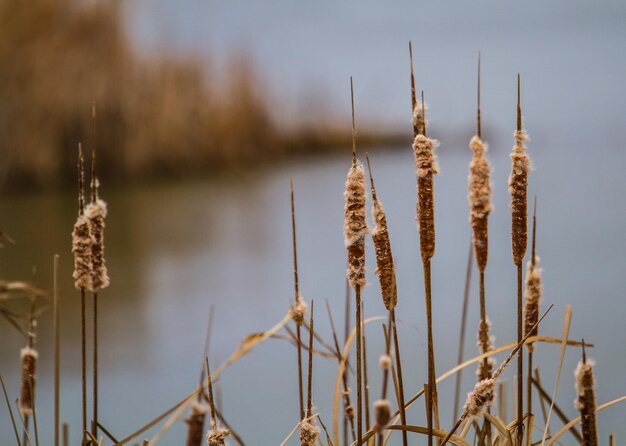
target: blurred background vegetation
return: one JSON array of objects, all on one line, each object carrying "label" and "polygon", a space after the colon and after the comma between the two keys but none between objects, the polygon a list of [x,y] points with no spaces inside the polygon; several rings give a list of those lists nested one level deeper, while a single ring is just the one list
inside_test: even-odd
[{"label": "blurred background vegetation", "polygon": [[349,128],[338,129],[331,120],[282,131],[273,121],[268,108],[268,95],[244,51],[231,56],[224,76],[219,79],[198,57],[163,52],[153,55],[140,54],[133,48],[122,18],[123,8],[119,2],[93,2],[84,4],[70,0],[44,0],[35,2],[0,1],[0,152],[1,162],[0,181],[6,189],[40,188],[74,181],[77,141],[83,141],[90,149],[92,136],[91,106],[95,101],[97,108],[97,142],[101,175],[115,181],[167,175],[186,175],[271,159],[278,154],[293,153],[308,149],[324,150],[344,144],[349,137]]}]

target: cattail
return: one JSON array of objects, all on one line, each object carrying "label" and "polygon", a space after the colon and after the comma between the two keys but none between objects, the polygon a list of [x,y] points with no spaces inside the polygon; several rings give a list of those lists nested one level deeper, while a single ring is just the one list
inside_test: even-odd
[{"label": "cattail", "polygon": [[307,305],[304,299],[300,296],[298,296],[296,305],[292,306],[290,310],[290,314],[292,318],[298,325],[302,325],[304,322],[304,317],[306,313],[307,309]]},{"label": "cattail", "polygon": [[[536,336],[538,331],[537,328],[532,329],[537,321],[539,316],[539,306],[542,296],[542,270],[537,266],[540,260],[538,256],[534,256],[534,260],[528,261],[528,270],[526,279],[525,300],[525,335],[530,332],[530,336]],[[533,343],[526,343],[529,352],[533,352],[534,348]]]},{"label": "cattail", "polygon": [[424,261],[430,260],[433,256],[435,251],[435,233],[434,210],[434,187],[433,175],[439,173],[436,156],[434,152],[439,143],[435,140],[429,138],[422,134],[420,134],[415,137],[413,145],[416,165],[416,171],[418,179],[418,202],[417,209],[421,254]]},{"label": "cattail", "polygon": [[472,391],[468,393],[467,399],[463,411],[466,417],[470,417],[472,419],[476,419],[482,416],[486,410],[494,401],[496,380],[495,378],[483,379],[477,383]]},{"label": "cattail", "polygon": [[348,251],[348,278],[352,287],[363,287],[365,284],[365,236],[367,232],[366,215],[366,200],[365,179],[363,166],[360,162],[354,161],[348,173],[344,195],[346,200],[345,205],[345,222],[344,227],[345,245]]},{"label": "cattail", "polygon": [[101,199],[97,199],[88,205],[85,210],[85,216],[89,221],[90,227],[90,231],[92,235],[91,258],[92,262],[91,277],[91,286],[90,291],[96,291],[108,287],[109,283],[109,279],[104,254],[104,236],[105,218],[107,214],[107,207],[105,202]]},{"label": "cattail", "polygon": [[300,429],[300,442],[301,446],[316,446],[320,435],[320,429],[312,422],[306,419],[301,421],[299,425]]},{"label": "cattail", "polygon": [[[494,338],[490,334],[491,324],[487,317],[484,322],[480,321],[477,344],[481,352],[482,353],[486,353],[493,348]],[[477,372],[478,381],[484,380],[491,377],[493,369],[495,365],[495,360],[491,357],[479,361]]]},{"label": "cattail", "polygon": [[381,288],[381,292],[384,304],[388,311],[392,311],[395,307],[397,303],[397,289],[396,284],[395,269],[392,256],[390,241],[385,212],[382,204],[377,197],[369,158],[367,158],[372,192],[373,204],[372,212],[373,220],[375,225],[371,232],[375,248],[377,268],[375,272],[379,279]]},{"label": "cattail", "polygon": [[225,438],[230,434],[230,430],[218,427],[216,423],[212,419],[211,424],[211,428],[206,436],[208,446],[225,446]]},{"label": "cattail", "polygon": [[21,350],[22,371],[21,378],[21,384],[20,407],[21,412],[26,415],[30,415],[33,413],[34,387],[34,383],[36,376],[36,364],[38,357],[38,352],[32,348],[27,346]]},{"label": "cattail", "polygon": [[76,289],[92,289],[92,273],[93,265],[92,246],[94,242],[89,219],[84,215],[79,215],[73,229],[72,236],[72,252],[74,256],[74,269],[73,276]]},{"label": "cattail", "polygon": [[388,354],[384,354],[380,356],[379,361],[379,367],[383,370],[385,370],[391,367],[391,358]]},{"label": "cattail", "polygon": [[197,402],[193,402],[190,415],[186,422],[188,425],[188,432],[186,444],[188,446],[200,446],[202,442],[205,418],[208,411],[208,407]]},{"label": "cattail", "polygon": [[598,439],[596,427],[596,420],[595,381],[593,369],[594,362],[586,359],[583,353],[583,358],[579,363],[575,372],[577,397],[575,401],[575,407],[581,412],[581,418],[583,441],[583,446],[596,446],[598,443]]},{"label": "cattail", "polygon": [[518,123],[518,129],[514,132],[515,142],[511,156],[512,162],[512,168],[508,184],[511,197],[510,208],[512,212],[512,252],[515,265],[521,265],[527,248],[528,231],[527,228],[527,196],[528,176],[531,165],[524,142],[527,138],[527,134]]},{"label": "cattail", "polygon": [[480,272],[484,272],[486,267],[488,256],[488,217],[492,208],[491,201],[491,195],[492,189],[490,180],[491,166],[485,155],[487,148],[483,142],[478,136],[474,136],[470,142],[470,147],[474,153],[469,167],[470,171],[468,180],[469,190],[468,198],[470,210],[470,221],[473,232],[473,243],[478,267]]},{"label": "cattail", "polygon": [[389,421],[391,417],[391,403],[385,399],[374,402],[375,418],[375,427],[377,431],[382,431]]}]

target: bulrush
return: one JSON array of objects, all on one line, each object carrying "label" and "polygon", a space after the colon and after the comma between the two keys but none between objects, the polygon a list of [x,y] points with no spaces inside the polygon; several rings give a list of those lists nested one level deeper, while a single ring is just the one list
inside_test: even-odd
[{"label": "bulrush", "polygon": [[74,258],[74,268],[73,277],[75,281],[75,287],[80,290],[90,289],[92,285],[92,277],[91,272],[93,266],[91,248],[93,244],[93,238],[91,233],[89,220],[84,214],[84,162],[81,143],[79,144],[78,155],[78,182],[79,188],[78,195],[79,207],[78,216],[73,228],[72,235],[72,251]]},{"label": "bulrush", "polygon": [[362,374],[361,291],[365,284],[365,236],[368,230],[366,222],[366,201],[365,178],[364,170],[356,155],[356,134],[354,104],[354,94],[352,78],[350,78],[352,114],[352,163],[347,176],[344,194],[345,198],[344,217],[344,231],[345,245],[347,249],[348,265],[347,275],[349,283],[355,290],[356,311],[355,318],[356,333],[357,393],[357,441],[361,438],[363,432],[362,419]]},{"label": "bulrush", "polygon": [[204,424],[206,415],[208,412],[208,406],[195,402],[191,405],[191,412],[189,417],[186,421],[189,427],[187,437],[186,446],[199,446],[201,445],[204,432]]},{"label": "bulrush", "polygon": [[580,411],[581,419],[583,442],[583,446],[597,446],[598,440],[596,425],[596,408],[595,391],[594,362],[590,360],[587,360],[584,349],[584,339],[583,342],[583,358],[578,364],[575,372],[577,397],[575,401],[575,407]]},{"label": "bulrush", "polygon": [[231,432],[227,429],[221,428],[216,425],[212,419],[211,424],[211,428],[207,434],[207,446],[225,446],[225,439]]},{"label": "bulrush", "polygon": [[366,213],[366,201],[365,178],[364,170],[362,164],[354,157],[352,164],[347,176],[344,195],[345,197],[345,218],[344,229],[345,243],[348,253],[348,277],[351,287],[362,287],[365,285],[365,235],[367,234]]},{"label": "bulrush", "polygon": [[[542,270],[538,266],[540,260],[538,256],[534,256],[532,260],[528,262],[527,270],[525,296],[525,320],[524,324],[525,328],[525,333],[530,333],[530,336],[537,336],[537,330],[532,328],[535,324],[539,315],[539,306],[542,296]],[[529,352],[534,351],[534,344],[531,342],[526,345]]]},{"label": "bulrush", "polygon": [[470,221],[472,228],[472,237],[477,264],[479,271],[484,272],[487,264],[488,256],[488,220],[489,214],[492,208],[491,201],[492,190],[490,178],[491,171],[491,167],[489,162],[485,155],[487,147],[477,134],[471,140],[469,145],[473,153],[473,156],[469,166],[468,190],[469,188],[468,198],[470,209]]},{"label": "bulrush", "polygon": [[92,265],[90,274],[91,278],[90,287],[86,288],[94,292],[109,286],[109,280],[104,253],[104,238],[105,218],[107,214],[107,208],[106,203],[102,200],[98,198],[86,206],[84,215],[88,219],[89,223],[92,244],[91,249],[91,257]]},{"label": "bulrush", "polygon": [[[490,351],[493,347],[493,338],[490,334],[491,324],[488,318],[480,322],[479,327],[477,344],[482,354]],[[489,357],[479,362],[477,373],[478,381],[491,377],[495,361],[493,358]]]},{"label": "bulrush", "polygon": [[434,256],[435,248],[434,194],[433,176],[439,173],[437,158],[434,152],[439,143],[423,134],[419,134],[415,137],[413,145],[418,183],[418,204],[417,209],[420,240],[421,253],[423,261],[428,261]]},{"label": "bulrush", "polygon": [[25,415],[30,415],[33,413],[34,395],[36,365],[38,357],[38,352],[34,349],[28,346],[21,350],[21,356],[22,366],[21,377],[20,410]]}]

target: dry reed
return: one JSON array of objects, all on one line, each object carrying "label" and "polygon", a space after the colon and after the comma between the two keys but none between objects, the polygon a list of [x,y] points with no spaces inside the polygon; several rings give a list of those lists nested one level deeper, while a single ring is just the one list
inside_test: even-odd
[{"label": "dry reed", "polygon": [[598,438],[596,424],[596,404],[595,389],[594,362],[587,359],[583,348],[583,358],[579,362],[575,372],[577,397],[575,401],[575,407],[580,411],[582,428],[583,446],[597,446],[598,442]]},{"label": "dry reed", "polygon": [[350,284],[355,290],[356,312],[355,318],[356,332],[357,394],[357,443],[359,444],[363,432],[362,419],[362,381],[361,322],[361,291],[365,284],[365,237],[367,233],[366,214],[366,193],[364,169],[361,163],[357,160],[356,151],[356,134],[354,104],[354,95],[352,78],[350,78],[352,114],[352,163],[348,173],[344,194],[345,198],[344,217],[344,235],[348,258],[348,279]]},{"label": "dry reed", "polygon": [[[527,136],[522,126],[522,115],[520,95],[520,77],[518,73],[517,80],[517,125],[514,134],[515,142],[511,156],[512,164],[511,173],[508,181],[511,198],[510,206],[512,219],[511,233],[512,247],[512,255],[514,263],[517,268],[517,340],[521,340],[523,333],[522,263],[527,247],[528,232],[527,223],[527,198],[528,176],[530,168],[530,161],[524,145]],[[521,350],[518,356],[517,407],[517,439],[520,444],[523,436],[523,356]]]},{"label": "dry reed", "polygon": [[22,361],[21,375],[20,409],[23,415],[32,415],[33,411],[33,406],[34,396],[33,394],[34,388],[33,384],[36,378],[36,367],[38,356],[38,352],[34,349],[28,346],[21,350],[21,363]]},{"label": "dry reed", "polygon": [[206,415],[208,412],[208,406],[194,402],[191,407],[191,412],[186,422],[188,425],[188,431],[187,435],[186,446],[200,446],[204,435],[204,424]]}]

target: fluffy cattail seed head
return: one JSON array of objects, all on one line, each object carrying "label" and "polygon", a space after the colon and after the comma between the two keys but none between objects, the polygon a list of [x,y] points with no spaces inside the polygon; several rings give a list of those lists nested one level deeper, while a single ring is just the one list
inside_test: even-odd
[{"label": "fluffy cattail seed head", "polygon": [[208,412],[208,406],[197,403],[199,402],[194,402],[191,408],[191,412],[189,418],[185,421],[188,425],[188,430],[186,446],[201,446],[204,430],[204,424],[206,415]]},{"label": "fluffy cattail seed head", "polygon": [[364,169],[360,163],[356,162],[351,167],[348,173],[347,178],[344,195],[346,200],[344,209],[345,215],[344,231],[345,243],[348,253],[348,277],[351,287],[365,287],[365,236],[367,232],[366,215],[366,198]]},{"label": "fluffy cattail seed head", "polygon": [[392,256],[389,233],[387,227],[386,215],[383,207],[379,200],[375,199],[373,205],[372,212],[375,225],[372,231],[372,237],[375,249],[377,266],[376,270],[376,274],[379,278],[381,289],[382,298],[386,309],[390,311],[394,309],[397,303],[397,292],[395,270]]},{"label": "fluffy cattail seed head", "polygon": [[[525,324],[525,334],[531,332],[530,336],[536,336],[538,332],[537,326],[533,329],[539,317],[539,306],[542,296],[542,270],[538,267],[539,257],[535,256],[534,265],[532,260],[528,262],[528,270],[526,278],[525,301]],[[527,343],[526,345],[529,351],[533,351],[534,347],[533,343]]]},{"label": "fluffy cattail seed head", "polygon": [[438,142],[421,134],[415,137],[413,146],[416,165],[416,171],[418,179],[418,199],[417,210],[420,239],[421,254],[424,261],[429,260],[434,255],[435,249],[434,195],[434,186],[433,175],[439,173],[436,155],[435,156],[434,151],[438,145]]},{"label": "fluffy cattail seed head", "polygon": [[593,369],[594,365],[593,361],[581,360],[575,372],[577,397],[575,401],[575,407],[581,412],[581,419],[583,442],[584,446],[596,446],[598,442],[596,423],[595,379]]},{"label": "fluffy cattail seed head", "polygon": [[382,370],[384,370],[388,369],[391,365],[391,357],[388,355],[384,354],[380,356],[379,361],[379,365]]},{"label": "fluffy cattail seed head", "polygon": [[33,411],[34,390],[35,385],[34,383],[36,376],[36,364],[38,357],[38,352],[32,348],[27,346],[21,350],[21,359],[22,363],[20,403],[20,409],[23,414],[30,415]]},{"label": "fluffy cattail seed head", "polygon": [[90,291],[97,291],[109,286],[109,279],[104,254],[104,238],[105,218],[107,214],[107,207],[105,202],[99,198],[85,207],[85,216],[89,221],[92,237],[91,258],[92,262],[91,277],[91,286]]},{"label": "fluffy cattail seed head", "polygon": [[307,305],[304,299],[300,296],[298,296],[297,302],[290,310],[290,314],[292,318],[298,325],[302,325],[304,322],[304,317],[306,313],[307,309]]},{"label": "fluffy cattail seed head", "polygon": [[521,265],[527,248],[528,231],[527,224],[527,196],[528,176],[531,165],[524,142],[528,138],[524,130],[516,130],[514,134],[515,142],[511,156],[512,162],[512,168],[508,183],[511,197],[510,207],[512,214],[512,250],[513,260],[516,266]]},{"label": "fluffy cattail seed head", "polygon": [[300,440],[301,446],[316,446],[318,439],[320,435],[320,429],[313,423],[306,419],[300,422]]},{"label": "fluffy cattail seed head", "polygon": [[92,276],[91,272],[93,267],[92,253],[93,237],[91,231],[91,227],[89,219],[84,215],[79,215],[73,228],[72,237],[72,252],[74,256],[74,269],[73,276],[76,289],[92,289]]},{"label": "fluffy cattail seed head", "polygon": [[221,428],[212,422],[211,423],[211,428],[206,437],[208,446],[225,446],[225,439],[231,432],[227,429]]},{"label": "fluffy cattail seed head", "polygon": [[492,190],[490,178],[491,170],[491,166],[485,155],[487,147],[478,136],[474,136],[470,142],[470,147],[474,153],[469,168],[470,171],[468,180],[469,190],[468,198],[470,209],[470,221],[473,232],[473,241],[475,254],[479,271],[484,272],[486,267],[488,256],[488,217],[492,208],[491,199]]},{"label": "fluffy cattail seed head", "polygon": [[[489,319],[486,319],[483,324],[483,321],[480,322],[479,327],[477,344],[481,352],[482,353],[486,353],[493,348],[494,338],[490,335],[491,327]],[[479,381],[487,379],[491,377],[495,364],[495,360],[491,357],[479,361],[477,372],[477,376]]]},{"label": "fluffy cattail seed head", "polygon": [[374,402],[375,420],[375,427],[377,431],[381,431],[388,423],[391,417],[391,405],[388,400],[384,399],[385,400],[378,400]]},{"label": "fluffy cattail seed head", "polygon": [[472,391],[468,393],[467,399],[464,406],[464,412],[472,419],[476,419],[482,416],[486,410],[493,402],[495,395],[495,386],[496,382],[495,378],[490,378],[478,382]]}]

